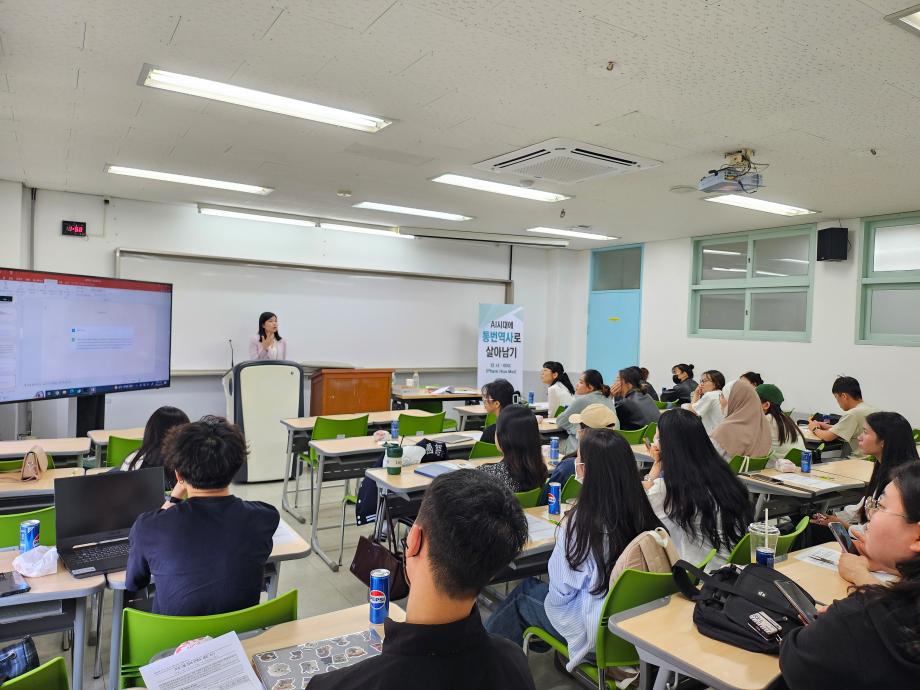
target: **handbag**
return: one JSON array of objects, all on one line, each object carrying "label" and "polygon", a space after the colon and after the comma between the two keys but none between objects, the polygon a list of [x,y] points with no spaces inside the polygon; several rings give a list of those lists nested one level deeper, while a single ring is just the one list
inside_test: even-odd
[{"label": "handbag", "polygon": [[0,685],[38,667],[39,659],[35,645],[31,637],[27,636],[22,639],[1,649],[0,650]]},{"label": "handbag", "polygon": [[[682,559],[673,565],[672,574],[679,590],[695,603],[693,618],[699,632],[703,635],[752,652],[778,654],[780,643],[787,634],[802,624],[795,609],[775,586],[775,582],[788,583],[801,591],[807,599],[814,603],[813,598],[799,586],[774,569],[760,564],[749,564],[742,569],[730,564],[708,574]],[[755,620],[759,614],[780,627],[775,634],[765,635],[757,630]],[[691,575],[703,584],[699,590],[691,580]]]},{"label": "handbag", "polygon": [[381,544],[366,536],[360,536],[355,553],[349,570],[365,585],[370,586],[370,574],[373,570],[382,569],[388,570],[390,574],[389,587],[389,601],[401,599],[407,596],[409,592],[409,585],[405,575],[403,559],[397,550],[388,509],[384,507],[384,522],[388,529],[387,536],[387,545]]},{"label": "handbag", "polygon": [[21,481],[32,481],[40,479],[42,475],[48,469],[48,458],[46,453],[41,446],[35,445],[24,455],[20,477]]}]

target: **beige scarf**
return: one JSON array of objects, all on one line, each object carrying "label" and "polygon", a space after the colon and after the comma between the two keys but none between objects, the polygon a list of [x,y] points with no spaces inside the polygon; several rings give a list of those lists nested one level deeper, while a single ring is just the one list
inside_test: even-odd
[{"label": "beige scarf", "polygon": [[733,384],[729,397],[725,418],[712,432],[711,437],[731,456],[764,457],[771,451],[772,444],[771,431],[768,421],[762,410],[760,399],[754,388],[745,379],[739,379]]}]

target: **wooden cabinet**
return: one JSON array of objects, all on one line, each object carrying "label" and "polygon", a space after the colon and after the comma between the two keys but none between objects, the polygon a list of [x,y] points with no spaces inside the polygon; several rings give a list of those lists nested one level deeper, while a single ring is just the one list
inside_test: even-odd
[{"label": "wooden cabinet", "polygon": [[311,376],[310,416],[350,413],[365,412],[386,411],[390,409],[392,369],[321,369],[314,372]]}]

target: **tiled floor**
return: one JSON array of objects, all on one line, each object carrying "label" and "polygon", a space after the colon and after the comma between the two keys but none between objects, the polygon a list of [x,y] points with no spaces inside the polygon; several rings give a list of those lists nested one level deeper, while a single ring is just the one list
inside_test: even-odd
[{"label": "tiled floor", "polygon": [[[343,567],[335,574],[314,554],[305,559],[287,562],[282,565],[279,592],[298,589],[299,615],[305,617],[366,603],[367,588],[347,570],[360,535],[370,533],[371,527],[356,527],[353,523],[353,511],[349,508],[348,514],[352,524],[346,527]],[[102,629],[102,661],[104,676],[96,681],[92,677],[92,664],[95,647],[86,648],[84,686],[85,690],[105,690],[108,672],[112,598],[108,592],[105,599]],[[549,654],[531,654],[530,662],[537,688],[551,690],[582,687],[556,670]],[[250,500],[261,500],[280,507],[281,482],[247,485],[234,485],[233,490],[235,494]],[[320,524],[338,524],[340,517],[340,502],[343,487],[339,485],[325,485],[320,515]],[[69,665],[69,653],[60,652],[61,634],[38,637],[36,641],[41,661],[63,654]],[[335,554],[338,547],[339,531],[335,529],[321,532],[321,541],[327,553]],[[282,518],[309,541],[309,525],[300,525],[289,515],[282,513]],[[302,504],[309,501],[308,494],[304,493]]]}]

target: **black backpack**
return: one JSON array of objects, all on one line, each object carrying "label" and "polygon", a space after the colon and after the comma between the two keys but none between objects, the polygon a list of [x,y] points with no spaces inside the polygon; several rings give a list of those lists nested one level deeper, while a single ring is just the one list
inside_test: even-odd
[{"label": "black backpack", "polygon": [[[680,560],[673,566],[672,573],[679,590],[695,603],[693,620],[701,634],[749,651],[770,654],[778,654],[781,641],[792,630],[802,625],[796,611],[775,585],[777,581],[786,582],[799,589],[810,601],[814,602],[810,595],[778,571],[760,564],[751,564],[742,569],[730,564],[708,575],[688,562]],[[781,628],[778,635],[764,637],[752,625],[751,615],[764,614]],[[690,574],[703,584],[698,590]]]}]

